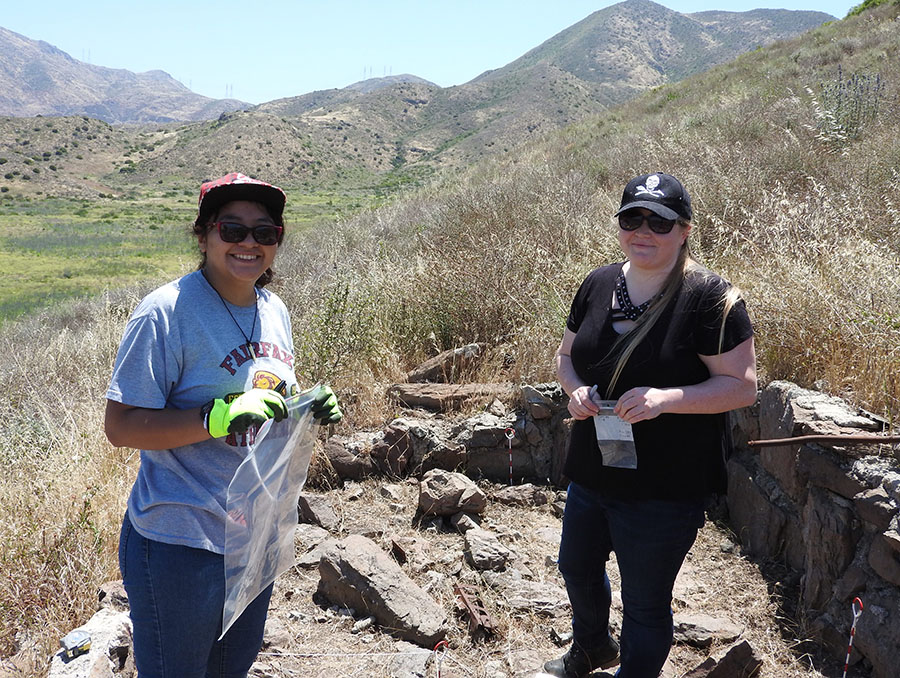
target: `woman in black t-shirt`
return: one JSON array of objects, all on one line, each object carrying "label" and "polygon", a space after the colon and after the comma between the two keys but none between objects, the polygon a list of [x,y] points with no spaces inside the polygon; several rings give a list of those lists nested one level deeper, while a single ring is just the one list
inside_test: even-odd
[{"label": "woman in black t-shirt", "polygon": [[[559,560],[573,612],[573,645],[563,657],[545,663],[545,671],[553,675],[574,678],[620,663],[617,678],[656,678],[668,655],[673,635],[671,601],[674,580],[703,520],[708,497],[725,492],[725,458],[729,448],[726,412],[752,404],[756,397],[756,372],[751,323],[736,288],[690,259],[688,245],[692,214],[689,194],[676,178],[662,172],[638,176],[626,185],[617,215],[619,242],[628,260],[590,272],[575,296],[556,360],[558,378],[570,398],[568,407],[574,421],[564,470],[570,480]],[[593,417],[601,412],[601,399],[613,402],[619,426],[630,425],[633,443],[599,444]],[[610,586],[604,565],[614,551],[622,580],[623,620],[619,646],[609,633]]]}]

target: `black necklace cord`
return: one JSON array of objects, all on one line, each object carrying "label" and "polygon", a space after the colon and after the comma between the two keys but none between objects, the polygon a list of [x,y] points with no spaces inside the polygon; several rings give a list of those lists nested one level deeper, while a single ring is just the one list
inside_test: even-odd
[{"label": "black necklace cord", "polygon": [[254,285],[255,300],[254,305],[254,318],[249,337],[243,330],[232,313],[227,303],[219,292],[212,284],[206,275],[205,271],[201,269],[202,274],[212,288],[216,293],[232,320],[244,339],[245,345],[254,360],[257,358],[251,341],[256,327],[258,316],[258,300],[259,298],[258,291]]}]

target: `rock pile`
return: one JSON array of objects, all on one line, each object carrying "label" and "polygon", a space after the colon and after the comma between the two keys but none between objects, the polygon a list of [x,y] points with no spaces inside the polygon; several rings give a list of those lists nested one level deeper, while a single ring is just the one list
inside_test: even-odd
[{"label": "rock pile", "polygon": [[[527,386],[446,384],[473,366],[481,350],[476,345],[440,356],[409,377],[434,382],[397,385],[391,392],[411,409],[379,430],[332,437],[322,449],[340,486],[339,494],[304,492],[298,510],[296,571],[306,573],[279,598],[298,600],[295,591],[316,602],[318,611],[270,615],[265,641],[268,654],[284,659],[303,628],[345,618],[347,632],[358,639],[388,638],[396,656],[383,673],[399,678],[432,675],[436,644],[448,638],[460,600],[448,600],[449,581],[477,583],[474,595],[490,596],[485,614],[502,610],[512,618],[543,619],[561,646],[566,646],[570,608],[554,565],[564,500],[562,466],[567,428],[566,397],[557,384]],[[745,409],[735,419],[740,453],[729,462],[731,489],[729,508],[746,553],[784,559],[803,574],[803,595],[815,611],[822,640],[836,649],[846,649],[847,624],[838,620],[841,609],[855,595],[865,595],[868,610],[860,625],[854,661],[866,661],[876,678],[888,678],[900,660],[895,611],[900,608],[898,508],[900,481],[893,457],[860,455],[840,447],[797,446],[786,451],[749,452],[746,439],[874,426],[871,419],[846,410],[833,400],[777,382],[763,392],[760,409]],[[741,628],[728,619],[676,613],[676,644],[696,649],[698,659],[677,671],[692,678],[745,678],[759,669],[760,660]],[[96,639],[89,653],[66,664],[54,656],[50,676],[133,676],[125,613],[106,604],[88,626]],[[548,656],[545,649],[510,653],[504,661],[486,661],[479,674],[492,678],[533,676]],[[546,518],[545,525],[530,525],[528,535],[490,517],[500,507],[518,507]],[[374,500],[367,487],[377,486],[377,501],[396,517],[374,526],[346,505]],[[402,524],[411,513],[413,532],[391,535],[389,526]],[[468,416],[453,416],[462,403],[472,407],[474,398],[480,411]],[[252,675],[275,675],[262,660]],[[301,584],[317,573],[315,587],[307,592]],[[492,624],[490,632],[511,633],[503,624]],[[525,544],[539,541],[539,556]]]},{"label": "rock pile", "polygon": [[869,413],[858,411],[839,398],[803,389],[787,382],[771,382],[762,393],[758,408],[743,411],[735,418],[738,453],[729,462],[728,504],[733,531],[739,535],[745,552],[759,559],[785,562],[790,567],[814,633],[835,659],[843,663],[846,655],[854,598],[859,597],[867,610],[859,620],[850,664],[863,663],[873,678],[896,678],[900,664],[900,470],[897,465],[899,447],[884,444],[850,445],[837,441],[750,448],[742,443],[749,439],[779,439],[810,435],[851,435],[881,431],[885,423]]},{"label": "rock pile", "polygon": [[[552,516],[552,503],[561,498],[554,489],[527,484],[512,487],[475,483],[464,474],[435,468],[419,478],[396,483],[376,481],[378,494],[389,505],[414,514],[418,529],[413,537],[389,537],[382,526],[374,528],[347,519],[348,511],[336,508],[334,494],[305,492],[301,500],[303,521],[296,530],[297,568],[319,575],[312,597],[319,613],[289,612],[286,617],[273,609],[265,636],[265,652],[275,659],[259,662],[251,675],[263,677],[283,675],[272,671],[272,662],[286,653],[297,628],[346,619],[348,632],[360,637],[391,636],[396,657],[387,674],[395,678],[423,678],[434,674],[435,643],[447,638],[452,613],[436,593],[443,581],[474,576],[482,582],[481,594],[493,597],[490,609],[545,619],[564,648],[570,611],[562,583],[545,575],[552,570],[559,536],[557,518]],[[125,596],[119,583],[108,585],[104,606],[86,626],[95,641],[89,654],[67,662],[54,656],[50,678],[133,677]],[[760,661],[741,637],[741,629],[728,619],[676,614],[676,641],[699,649],[716,645],[716,653],[696,664],[694,677],[746,678]],[[536,528],[536,535],[527,535],[487,516],[496,505],[544,512],[553,527]],[[535,676],[548,653],[532,651],[506,663],[494,661],[490,678]],[[532,536],[541,542],[542,561],[525,552],[525,543]],[[457,534],[457,550],[438,548],[431,542]],[[406,573],[427,571],[427,585],[418,584]],[[341,501],[356,502],[363,493],[349,489]],[[503,624],[495,624],[491,631],[504,633]],[[297,600],[283,592],[279,597]]]}]

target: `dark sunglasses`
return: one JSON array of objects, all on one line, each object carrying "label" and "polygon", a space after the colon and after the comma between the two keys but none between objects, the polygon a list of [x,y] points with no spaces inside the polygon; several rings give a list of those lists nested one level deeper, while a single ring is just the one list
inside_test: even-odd
[{"label": "dark sunglasses", "polygon": [[220,237],[222,241],[230,243],[238,243],[242,242],[246,239],[248,232],[252,233],[254,240],[261,245],[273,245],[277,244],[283,231],[283,227],[274,225],[261,225],[253,227],[249,227],[239,223],[219,221],[215,223]]},{"label": "dark sunglasses", "polygon": [[637,230],[645,221],[652,232],[659,234],[668,234],[672,229],[677,221],[666,219],[656,214],[644,215],[638,212],[627,212],[619,215],[619,226],[622,230],[629,231]]}]

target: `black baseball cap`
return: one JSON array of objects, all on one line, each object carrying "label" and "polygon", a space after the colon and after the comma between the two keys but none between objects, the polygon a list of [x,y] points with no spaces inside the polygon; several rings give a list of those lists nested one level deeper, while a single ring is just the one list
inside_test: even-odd
[{"label": "black baseball cap", "polygon": [[657,172],[649,174],[643,174],[629,181],[623,192],[620,208],[614,215],[618,215],[627,210],[638,208],[645,208],[666,219],[674,220],[680,217],[691,221],[692,213],[690,196],[680,181],[673,176],[665,173]]}]

